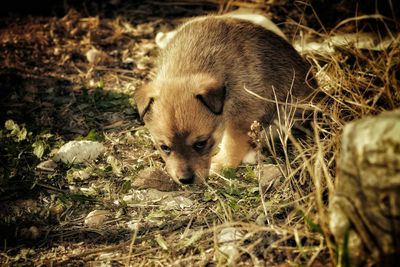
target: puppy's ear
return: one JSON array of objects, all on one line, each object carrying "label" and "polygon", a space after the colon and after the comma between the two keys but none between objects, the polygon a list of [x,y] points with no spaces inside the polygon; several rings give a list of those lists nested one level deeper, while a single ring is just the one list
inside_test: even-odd
[{"label": "puppy's ear", "polygon": [[203,80],[200,84],[200,88],[197,94],[196,93],[196,98],[200,100],[211,112],[217,115],[222,114],[225,100],[226,92],[226,87],[214,79]]},{"label": "puppy's ear", "polygon": [[154,100],[155,94],[155,90],[152,84],[150,83],[149,83],[135,90],[134,97],[135,103],[136,103],[140,118],[143,120],[144,116],[148,113]]}]

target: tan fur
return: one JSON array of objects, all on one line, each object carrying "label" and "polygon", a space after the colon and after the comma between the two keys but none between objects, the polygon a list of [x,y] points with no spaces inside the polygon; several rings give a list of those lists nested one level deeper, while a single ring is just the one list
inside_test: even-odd
[{"label": "tan fur", "polygon": [[224,167],[235,167],[239,165],[244,157],[250,150],[250,145],[249,141],[248,130],[238,129],[233,126],[228,124],[225,129],[225,130],[221,144],[221,148],[217,155],[213,157],[211,169],[217,171]]},{"label": "tan fur", "polygon": [[[212,160],[213,168],[218,169],[225,167],[237,167],[250,149],[248,133],[251,122],[257,120],[268,126],[276,116],[276,105],[261,99],[247,92],[245,88],[264,98],[275,99],[273,87],[278,101],[284,102],[290,91],[297,101],[304,100],[314,91],[306,82],[309,66],[285,40],[270,31],[249,22],[221,16],[209,16],[192,20],[180,27],[172,40],[162,52],[159,58],[157,75],[153,81],[135,92],[135,98],[139,112],[150,132],[166,163],[167,170],[175,180],[183,182],[199,182],[207,176],[210,168],[211,156],[221,142],[221,150]],[[203,140],[207,140],[204,150],[196,151],[196,146]],[[170,149],[169,154],[162,150],[161,145]],[[317,85],[311,80],[312,87]]]}]

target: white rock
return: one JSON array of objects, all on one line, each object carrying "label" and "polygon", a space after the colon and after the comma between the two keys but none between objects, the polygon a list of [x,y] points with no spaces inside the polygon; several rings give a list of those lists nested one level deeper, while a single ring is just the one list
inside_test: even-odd
[{"label": "white rock", "polygon": [[84,180],[88,179],[90,177],[90,173],[87,172],[87,170],[76,170],[75,172],[74,170],[73,176],[75,179]]},{"label": "white rock", "polygon": [[20,234],[22,238],[26,239],[35,240],[39,238],[41,233],[40,234],[40,230],[35,226],[31,226],[28,230],[28,228],[23,228],[20,230]]},{"label": "white rock", "polygon": [[326,38],[316,40],[316,42],[304,42],[304,40],[296,40],[293,44],[294,48],[301,53],[312,52],[316,52],[329,54],[335,52],[337,47],[353,47],[357,49],[364,49],[377,51],[381,51],[386,49],[396,41],[393,37],[388,36],[382,39],[380,35],[373,33],[363,33],[359,32],[357,33],[343,34],[339,34]]},{"label": "white rock", "polygon": [[86,57],[89,63],[94,64],[92,65],[97,65],[97,64],[105,62],[107,58],[107,54],[105,52],[98,50],[94,48],[93,48],[86,52]]},{"label": "white rock", "polygon": [[235,228],[233,227],[228,227],[223,229],[222,229],[218,237],[218,242],[220,243],[224,243],[229,242],[236,241],[240,240],[243,236],[243,233]]},{"label": "white rock", "polygon": [[190,199],[186,197],[181,195],[181,192],[167,192],[161,191],[154,189],[148,189],[144,190],[131,190],[129,195],[125,195],[122,200],[129,206],[134,206],[138,204],[159,204],[166,209],[171,210],[182,210],[187,209],[193,206],[194,202]]},{"label": "white rock", "polygon": [[139,224],[141,223],[136,220],[134,220],[132,221],[127,222],[127,226],[131,231],[135,231],[139,230],[139,229],[141,225]]},{"label": "white rock", "polygon": [[263,194],[265,194],[269,189],[275,185],[275,186],[279,183],[280,179],[283,175],[281,171],[284,167],[283,166],[279,167],[278,165],[271,164],[267,164],[262,166],[260,170],[260,174],[259,183]]},{"label": "white rock", "polygon": [[181,210],[189,208],[192,206],[193,206],[193,201],[190,199],[186,197],[182,196],[177,196],[175,197],[169,197],[160,202],[163,204],[164,204],[167,209],[176,210],[182,209]]},{"label": "white rock", "polygon": [[236,258],[239,256],[239,251],[236,245],[230,244],[226,244],[219,247],[220,252],[221,252],[226,255],[228,259],[228,263],[231,264],[234,260]]},{"label": "white rock", "polygon": [[71,163],[81,163],[92,160],[96,159],[104,150],[104,146],[100,143],[95,141],[90,141],[82,140],[80,141],[71,141],[62,146],[54,157],[53,160],[57,161],[61,161],[68,164]]},{"label": "white rock", "polygon": [[222,229],[220,233],[217,238],[218,242],[220,245],[219,250],[228,257],[228,264],[232,264],[235,259],[239,256],[239,251],[236,242],[243,238],[243,233],[235,228],[233,227],[229,227]]},{"label": "white rock", "polygon": [[108,216],[110,215],[108,211],[102,210],[93,210],[87,215],[84,222],[85,226],[95,228],[103,225]]},{"label": "white rock", "polygon": [[57,163],[55,162],[51,159],[44,161],[38,164],[36,168],[39,170],[51,172],[55,171],[56,167],[57,167]]}]

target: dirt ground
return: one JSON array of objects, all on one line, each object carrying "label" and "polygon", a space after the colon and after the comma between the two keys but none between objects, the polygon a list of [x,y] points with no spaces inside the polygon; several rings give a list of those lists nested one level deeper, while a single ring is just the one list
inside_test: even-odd
[{"label": "dirt ground", "polygon": [[[111,0],[107,1],[39,1],[23,6],[20,0],[0,12],[0,212],[0,266],[7,266],[222,266],[332,266],[336,264],[335,247],[316,203],[320,199],[323,206],[328,206],[329,182],[319,192],[315,192],[314,180],[305,174],[299,162],[304,161],[293,147],[288,148],[289,154],[279,153],[273,157],[268,155],[256,166],[242,166],[237,170],[225,170],[220,177],[213,177],[203,186],[176,186],[165,181],[160,185],[156,177],[152,189],[141,190],[143,179],[149,176],[140,172],[148,167],[163,168],[162,160],[152,144],[150,136],[139,119],[132,97],[134,90],[151,78],[158,49],[155,43],[156,32],[170,30],[188,17],[215,12],[226,12],[241,6],[256,7],[272,18],[292,41],[306,33],[316,38],[329,33],[339,23],[349,17],[368,14],[375,6],[369,3],[360,8],[355,0],[333,6],[328,13],[323,0],[306,3],[287,1],[221,1],[170,1],[149,1],[135,2]],[[91,163],[45,165],[62,145],[71,140],[89,140],[101,142],[105,147],[105,153]],[[360,30],[379,31],[387,26],[398,35],[396,19],[384,23],[363,21],[341,25],[341,32],[348,33]],[[280,174],[260,186],[260,172],[275,171],[286,164],[295,175]],[[333,183],[338,136],[326,159],[329,176]],[[387,101],[383,92],[381,108],[373,107],[360,116],[398,107],[398,100]],[[339,51],[335,56],[342,67],[358,61],[353,53]],[[389,68],[389,81],[372,79],[371,83],[376,84],[399,80],[399,73]],[[317,62],[327,62],[326,57],[303,53],[318,68]],[[88,224],[88,214],[94,210],[101,220],[96,224]],[[340,125],[355,118],[351,112],[342,111]],[[385,9],[381,13],[395,18],[399,9]],[[378,58],[380,52],[369,52],[365,57]]]}]

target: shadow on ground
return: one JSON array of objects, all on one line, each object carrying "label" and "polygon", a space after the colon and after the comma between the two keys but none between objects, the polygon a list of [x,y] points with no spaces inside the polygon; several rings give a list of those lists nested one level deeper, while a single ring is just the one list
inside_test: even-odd
[{"label": "shadow on ground", "polygon": [[[31,240],[30,232],[22,233],[34,225],[39,228],[56,223],[58,218],[44,214],[41,206],[44,194],[58,198],[64,198],[69,202],[85,204],[86,208],[97,203],[96,197],[88,197],[83,194],[67,192],[68,182],[64,179],[69,166],[60,166],[55,173],[49,176],[37,170],[36,166],[43,160],[34,154],[34,144],[39,141],[44,145],[43,157],[47,159],[51,151],[67,141],[81,138],[100,141],[104,141],[104,135],[111,132],[131,128],[138,124],[137,115],[130,102],[131,96],[115,91],[107,91],[99,85],[91,89],[78,87],[68,80],[44,75],[35,75],[25,71],[9,68],[0,70],[0,121],[1,129],[0,146],[1,168],[0,185],[1,219],[0,226],[2,230],[1,239],[8,246],[38,243]],[[105,239],[110,242],[110,236],[105,237],[89,231],[74,230],[74,238],[96,242]],[[12,130],[6,130],[5,123],[11,119],[19,127],[19,132],[12,134]],[[51,242],[43,239],[42,241]]]}]

